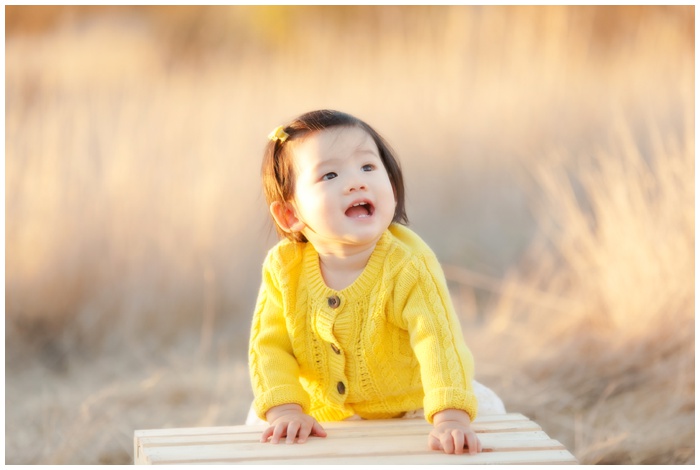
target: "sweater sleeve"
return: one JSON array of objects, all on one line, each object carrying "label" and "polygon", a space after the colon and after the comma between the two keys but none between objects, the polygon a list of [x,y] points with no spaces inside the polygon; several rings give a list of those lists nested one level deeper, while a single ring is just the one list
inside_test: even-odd
[{"label": "sweater sleeve", "polygon": [[404,321],[409,332],[412,347],[420,365],[422,381],[425,395],[424,408],[426,419],[431,423],[435,414],[446,409],[460,409],[468,413],[472,421],[476,417],[478,406],[472,385],[474,370],[473,357],[464,340],[463,333],[451,301],[442,269],[437,259],[431,252],[413,260],[412,279],[407,286],[405,302],[402,312]]},{"label": "sweater sleeve", "polygon": [[266,411],[275,406],[291,403],[298,403],[307,414],[310,407],[310,398],[299,382],[299,365],[294,355],[284,316],[282,295],[275,275],[268,258],[263,269],[263,280],[259,293],[252,323],[249,347],[249,368],[252,386],[255,398],[253,406],[258,417],[265,420]]}]

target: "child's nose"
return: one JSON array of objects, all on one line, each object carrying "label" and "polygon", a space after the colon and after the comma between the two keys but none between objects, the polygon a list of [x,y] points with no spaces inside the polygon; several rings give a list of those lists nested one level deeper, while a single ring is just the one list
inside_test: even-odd
[{"label": "child's nose", "polygon": [[350,180],[346,190],[348,191],[346,192],[352,192],[360,190],[365,190],[367,189],[366,184],[365,182],[358,178],[354,178],[356,179]]}]

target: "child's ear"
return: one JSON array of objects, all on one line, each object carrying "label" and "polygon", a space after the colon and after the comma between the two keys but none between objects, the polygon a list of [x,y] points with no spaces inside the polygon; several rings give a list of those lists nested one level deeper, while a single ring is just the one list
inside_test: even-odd
[{"label": "child's ear", "polygon": [[304,224],[296,215],[295,210],[292,204],[275,201],[270,206],[270,211],[274,219],[281,230],[288,233],[299,232],[304,228]]}]

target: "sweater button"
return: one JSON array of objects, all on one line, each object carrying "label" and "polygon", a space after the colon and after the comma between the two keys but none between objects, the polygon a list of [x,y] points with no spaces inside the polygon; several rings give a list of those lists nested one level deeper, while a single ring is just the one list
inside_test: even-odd
[{"label": "sweater button", "polygon": [[328,306],[334,309],[340,306],[340,298],[336,295],[335,295],[328,298]]},{"label": "sweater button", "polygon": [[337,385],[337,390],[339,394],[343,395],[345,392],[345,386],[343,382],[341,380]]},{"label": "sweater button", "polygon": [[341,354],[341,350],[335,344],[331,343],[331,347],[333,351],[337,354]]}]

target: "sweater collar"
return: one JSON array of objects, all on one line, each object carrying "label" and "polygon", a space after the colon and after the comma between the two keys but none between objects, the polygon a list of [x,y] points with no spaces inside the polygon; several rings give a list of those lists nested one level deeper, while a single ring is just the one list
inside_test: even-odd
[{"label": "sweater collar", "polygon": [[332,289],[326,285],[321,272],[319,255],[311,243],[306,243],[304,249],[304,269],[309,277],[310,294],[313,296],[328,297],[335,294],[348,298],[357,298],[368,294],[374,286],[378,284],[380,274],[383,268],[387,253],[393,237],[389,230],[386,230],[379,239],[363,271],[351,285],[339,291]]}]

